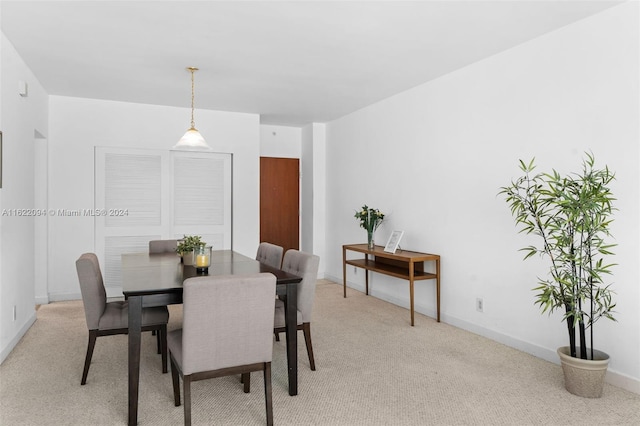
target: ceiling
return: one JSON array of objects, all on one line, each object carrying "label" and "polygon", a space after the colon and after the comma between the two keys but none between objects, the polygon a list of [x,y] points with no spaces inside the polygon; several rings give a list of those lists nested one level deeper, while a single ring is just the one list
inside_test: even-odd
[{"label": "ceiling", "polygon": [[190,107],[191,100],[189,66],[201,68],[195,75],[195,108],[260,114],[262,124],[302,126],[312,122],[327,122],[586,17],[620,3],[615,1],[527,1],[513,0],[491,1],[281,1],[57,1],[1,0],[0,17],[3,32],[49,94],[56,95],[184,107]]}]

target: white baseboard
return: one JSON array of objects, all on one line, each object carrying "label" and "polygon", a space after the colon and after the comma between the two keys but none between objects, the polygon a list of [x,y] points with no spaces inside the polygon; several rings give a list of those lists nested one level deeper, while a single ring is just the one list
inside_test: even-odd
[{"label": "white baseboard", "polygon": [[74,300],[79,300],[82,298],[81,293],[50,293],[49,296],[49,302],[63,301]]},{"label": "white baseboard", "polygon": [[43,296],[45,297],[36,297],[35,300],[35,304],[38,305],[48,304],[49,302],[49,297],[47,296]]},{"label": "white baseboard", "polygon": [[[555,364],[560,365],[560,361],[557,354],[556,349],[545,348],[516,338],[487,329],[461,319],[445,315],[441,315],[441,321],[454,326],[485,337]],[[609,368],[605,378],[605,382],[640,395],[640,380],[635,379],[624,374],[616,371]]]},{"label": "white baseboard", "polygon": [[0,353],[0,364],[4,362],[4,361],[26,333],[29,329],[36,321],[36,314],[35,309],[32,314],[14,337],[2,350]]},{"label": "white baseboard", "polygon": [[[558,356],[555,349],[546,348],[488,329],[458,318],[447,315],[445,312],[441,312],[441,322],[443,322],[456,327],[490,339],[534,356],[559,365],[560,363]],[[613,370],[609,368],[605,377],[605,381],[610,384],[640,395],[640,380],[634,378]],[[408,302],[385,294],[379,294],[370,288],[369,294],[373,296],[399,306],[409,309]],[[417,304],[414,307],[415,311],[433,318],[436,318],[436,311]],[[347,287],[351,288],[358,291],[365,292],[365,284],[347,282]],[[326,279],[336,282],[342,287],[342,277],[337,277],[326,274]]]}]

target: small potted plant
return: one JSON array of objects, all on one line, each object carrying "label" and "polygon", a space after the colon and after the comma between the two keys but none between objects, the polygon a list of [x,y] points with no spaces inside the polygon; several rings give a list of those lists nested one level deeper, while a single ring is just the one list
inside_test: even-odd
[{"label": "small potted plant", "polygon": [[198,247],[207,245],[202,241],[202,237],[193,235],[193,236],[184,235],[184,238],[179,240],[176,249],[176,253],[181,256],[183,264],[188,265],[193,265],[193,251]]},{"label": "small potted plant", "polygon": [[527,164],[520,160],[520,168],[524,174],[508,186],[501,188],[500,194],[504,194],[521,233],[537,235],[540,239],[540,245],[531,245],[522,249],[526,259],[537,254],[550,260],[548,278],[538,278],[536,302],[543,312],[565,311],[562,319],[568,326],[569,346],[560,347],[557,351],[563,368],[566,389],[573,394],[585,397],[601,397],[609,357],[606,353],[594,349],[594,325],[600,318],[607,318],[614,321],[613,310],[616,306],[612,299],[613,292],[605,281],[614,265],[606,259],[615,245],[606,241],[611,236],[609,231],[614,198],[608,186],[615,176],[608,168],[594,169],[594,155],[586,154],[582,172],[562,176],[557,172],[532,174],[535,167],[533,159]]}]

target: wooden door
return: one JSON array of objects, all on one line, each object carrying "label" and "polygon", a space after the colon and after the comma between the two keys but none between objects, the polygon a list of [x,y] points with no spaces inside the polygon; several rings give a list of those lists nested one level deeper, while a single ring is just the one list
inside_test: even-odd
[{"label": "wooden door", "polygon": [[282,246],[285,251],[292,248],[299,249],[299,159],[283,158],[260,157],[260,242],[268,242]]}]

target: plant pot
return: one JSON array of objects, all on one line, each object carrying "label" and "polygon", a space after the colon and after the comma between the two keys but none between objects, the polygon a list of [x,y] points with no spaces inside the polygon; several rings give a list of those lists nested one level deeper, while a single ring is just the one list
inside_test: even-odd
[{"label": "plant pot", "polygon": [[183,265],[189,266],[193,266],[193,251],[191,251],[183,253],[182,257],[182,261]]},{"label": "plant pot", "polygon": [[[597,398],[601,397],[604,384],[604,380],[608,366],[609,356],[605,353],[594,349],[594,359],[581,359],[570,356],[570,347],[565,346],[557,349],[563,371],[566,390],[575,395],[588,398]],[[578,353],[581,349],[577,348]],[[588,350],[589,355],[591,350]]]}]

